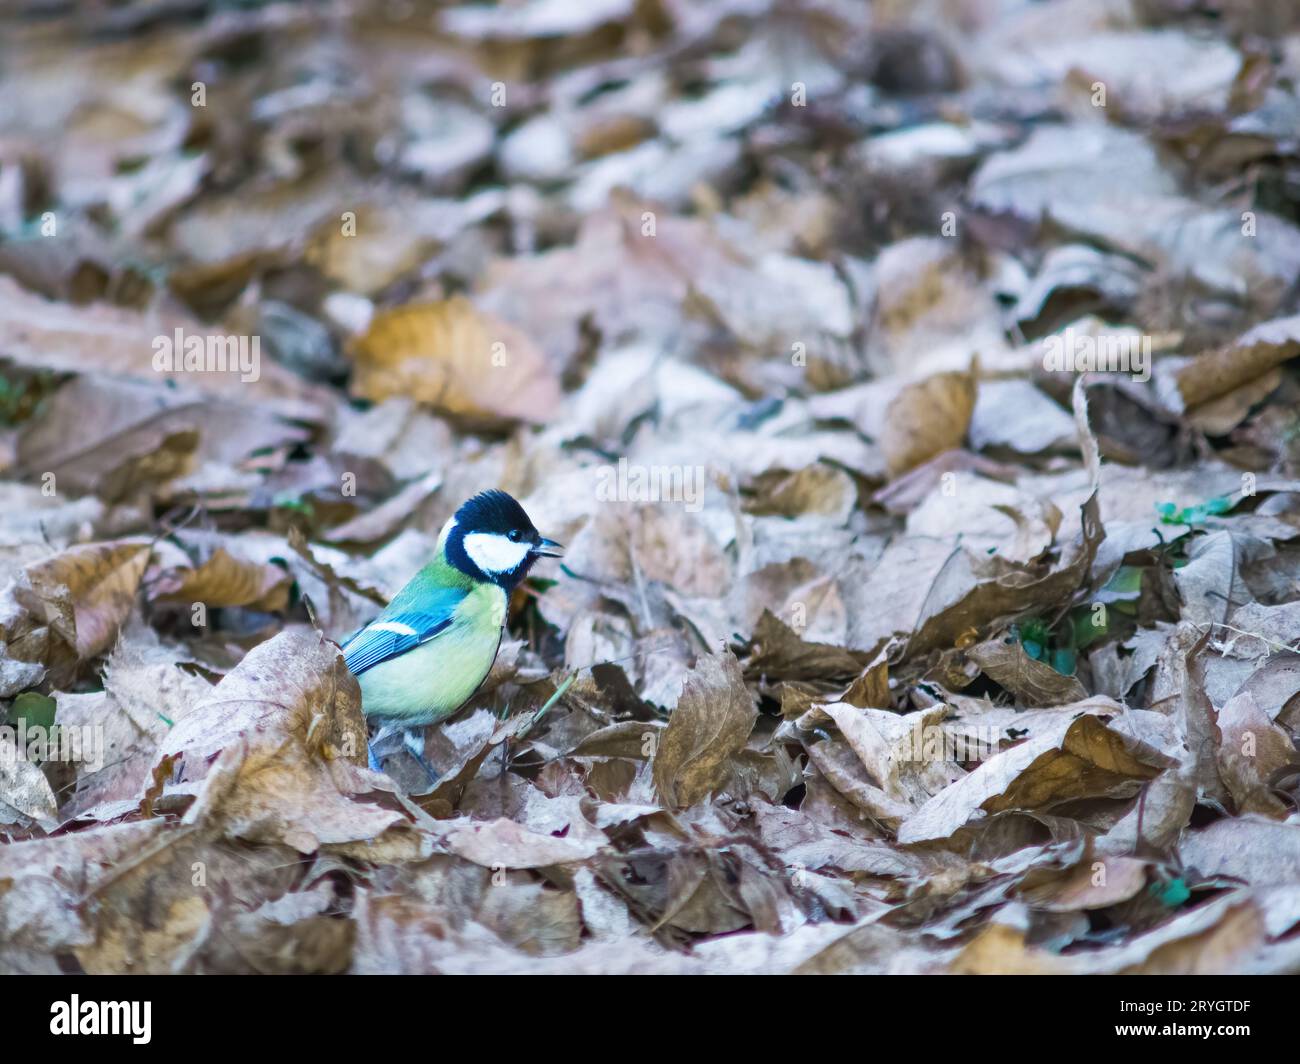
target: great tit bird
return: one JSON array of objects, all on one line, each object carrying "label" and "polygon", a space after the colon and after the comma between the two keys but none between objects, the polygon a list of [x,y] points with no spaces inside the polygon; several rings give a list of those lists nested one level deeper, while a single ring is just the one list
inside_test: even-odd
[{"label": "great tit bird", "polygon": [[422,728],[450,717],[476,692],[490,671],[502,636],[510,594],[540,557],[560,557],[561,545],[541,536],[519,503],[504,491],[490,489],[466,500],[440,532],[435,555],[405,586],[378,616],[351,636],[342,647],[347,665],[360,682],[363,715],[381,725],[370,745],[370,768],[379,769],[376,747],[384,740],[401,733],[405,744],[432,779],[437,779],[422,756]]}]

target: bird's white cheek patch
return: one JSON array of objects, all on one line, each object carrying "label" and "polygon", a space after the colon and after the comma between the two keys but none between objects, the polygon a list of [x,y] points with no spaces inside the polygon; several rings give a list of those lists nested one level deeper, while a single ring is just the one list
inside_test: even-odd
[{"label": "bird's white cheek patch", "polygon": [[530,544],[513,542],[503,535],[487,533],[471,533],[464,537],[464,545],[466,553],[478,568],[484,572],[497,573],[509,572],[519,566],[529,552]]}]

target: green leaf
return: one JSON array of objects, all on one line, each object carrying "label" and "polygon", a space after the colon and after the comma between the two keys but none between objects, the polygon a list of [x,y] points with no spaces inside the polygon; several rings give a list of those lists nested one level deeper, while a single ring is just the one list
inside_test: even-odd
[{"label": "green leaf", "polygon": [[1204,522],[1208,516],[1222,514],[1231,510],[1235,504],[1230,496],[1216,496],[1203,503],[1189,507],[1178,508],[1174,502],[1157,503],[1155,507],[1162,523],[1180,525],[1194,525]]},{"label": "green leaf", "polygon": [[32,691],[25,691],[16,696],[9,711],[9,719],[15,727],[20,721],[24,721],[27,728],[38,727],[49,729],[54,723],[57,707],[56,701],[51,697]]},{"label": "green leaf", "polygon": [[1047,624],[1041,618],[1029,618],[1020,626],[1020,630],[1024,637],[1040,643],[1046,643],[1049,635]]},{"label": "green leaf", "polygon": [[1135,598],[1140,595],[1143,572],[1143,568],[1136,566],[1121,566],[1102,589],[1114,597],[1123,596],[1129,598]]},{"label": "green leaf", "polygon": [[1152,883],[1149,888],[1150,895],[1169,908],[1177,908],[1184,904],[1192,895],[1183,877],[1178,877],[1165,882]]},{"label": "green leaf", "polygon": [[1085,605],[1074,608],[1071,614],[1072,637],[1070,648],[1076,652],[1083,649],[1111,633],[1111,610],[1119,608],[1122,613],[1126,606],[1131,610],[1127,603],[1119,602],[1107,606],[1104,612],[1104,620],[1098,624],[1096,620],[1097,614],[1092,606]]}]

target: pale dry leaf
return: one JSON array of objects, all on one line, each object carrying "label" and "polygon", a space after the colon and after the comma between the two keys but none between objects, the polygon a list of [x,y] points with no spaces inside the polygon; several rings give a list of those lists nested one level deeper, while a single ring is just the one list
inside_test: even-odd
[{"label": "pale dry leaf", "polygon": [[374,839],[390,826],[405,822],[401,814],[354,799],[352,795],[372,790],[380,778],[353,766],[362,764],[367,746],[358,688],[336,646],[311,629],[289,630],[258,646],[167,734],[154,763],[180,758],[177,785],[197,786],[197,798],[186,814],[186,823],[220,825],[230,836],[264,842],[280,842],[310,853],[322,845]]},{"label": "pale dry leaf", "polygon": [[1065,974],[1222,974],[1244,969],[1264,943],[1265,931],[1261,914],[1254,904],[1231,895],[1183,913],[1167,923],[1124,944],[1095,951],[1064,956],[1028,943],[1022,930],[997,921],[989,925],[961,951],[949,970],[961,974],[1009,974],[1032,975]]},{"label": "pale dry leaf", "polygon": [[1142,782],[1154,778],[1170,763],[1163,755],[1108,728],[1095,714],[1105,711],[1104,700],[1095,699],[1078,707],[1085,712],[1076,717],[1063,711],[1060,725],[996,755],[931,799],[905,821],[898,832],[901,843],[948,838],[981,811],[989,814],[1011,809],[1046,810],[1056,804],[1076,798],[1133,796]]},{"label": "pale dry leaf", "polygon": [[1238,818],[1225,818],[1199,830],[1186,832],[1177,849],[1185,866],[1204,877],[1229,876],[1241,879],[1252,886],[1293,885],[1300,880],[1300,825],[1280,822],[1257,815],[1248,815]]},{"label": "pale dry leaf", "polygon": [[519,329],[482,310],[461,295],[440,302],[410,304],[377,313],[365,333],[354,342],[356,369],[352,386],[355,395],[377,402],[396,396],[409,396],[447,414],[481,422],[546,422],[554,416],[560,397],[559,384],[543,353]]},{"label": "pale dry leaf", "polygon": [[219,545],[208,558],[191,568],[172,567],[161,572],[149,582],[149,594],[151,599],[185,604],[200,603],[213,608],[238,606],[267,611],[278,611],[286,609],[292,580],[288,572],[272,564],[264,564],[238,557]]},{"label": "pale dry leaf", "polygon": [[[179,329],[184,337],[205,340],[210,334],[225,343],[227,337],[182,314],[149,315],[101,303],[84,307],[50,301],[20,287],[10,277],[0,277],[0,349],[20,364],[63,372],[84,373],[90,370],[158,381],[159,373],[154,369],[155,341],[160,337],[171,340]],[[302,381],[263,357],[257,365],[257,378],[248,381],[240,371],[221,370],[177,374],[175,381],[182,389],[247,400],[251,391],[264,401],[284,400],[292,405],[307,399],[309,390]]]},{"label": "pale dry leaf", "polygon": [[1137,858],[1120,856],[1094,860],[1086,854],[1084,859],[1066,870],[1032,870],[1023,877],[1020,895],[1035,908],[1051,912],[1067,912],[1108,908],[1130,899],[1146,888],[1148,863]]},{"label": "pale dry leaf", "polygon": [[1238,813],[1257,812],[1280,819],[1288,815],[1290,808],[1272,789],[1272,783],[1284,769],[1297,763],[1296,748],[1287,731],[1270,720],[1248,691],[1241,691],[1221,707],[1217,717],[1221,738],[1218,754],[1219,775],[1233,799]]},{"label": "pale dry leaf", "polygon": [[706,798],[725,783],[730,773],[730,761],[743,747],[753,727],[757,711],[745,686],[739,664],[732,654],[725,652],[720,655],[702,656],[688,677],[682,695],[659,740],[652,763],[655,786],[663,801],[670,807],[688,807]]},{"label": "pale dry leaf", "polygon": [[965,653],[988,676],[1016,696],[1022,703],[1032,706],[1054,706],[1081,701],[1087,697],[1087,692],[1077,678],[1062,674],[1046,663],[1029,657],[1019,641],[1007,637],[984,642],[966,649]]},{"label": "pale dry leaf", "polygon": [[1191,408],[1232,391],[1263,375],[1276,366],[1300,353],[1300,315],[1267,322],[1250,329],[1231,344],[1212,352],[1203,354],[1186,365],[1177,375],[1176,385],[1183,409]]},{"label": "pale dry leaf", "polygon": [[26,568],[16,594],[18,601],[28,608],[36,618],[46,621],[74,650],[81,661],[93,657],[107,649],[116,637],[118,630],[131,611],[151,553],[148,543],[119,542],[77,546]]},{"label": "pale dry leaf", "polygon": [[28,758],[28,750],[20,751],[11,739],[0,739],[0,821],[7,824],[21,823],[24,818],[33,821],[46,830],[52,830],[57,820],[57,802],[51,786],[38,764]]},{"label": "pale dry leaf", "polygon": [[600,836],[583,839],[562,837],[531,830],[511,820],[500,818],[486,823],[463,820],[449,822],[443,840],[449,851],[486,868],[498,867],[519,869],[536,868],[583,861],[596,855],[601,847]]},{"label": "pale dry leaf", "polygon": [[880,438],[891,478],[896,478],[943,452],[960,447],[965,437],[975,403],[977,387],[970,373],[950,372],[935,375],[905,386],[889,405]]}]

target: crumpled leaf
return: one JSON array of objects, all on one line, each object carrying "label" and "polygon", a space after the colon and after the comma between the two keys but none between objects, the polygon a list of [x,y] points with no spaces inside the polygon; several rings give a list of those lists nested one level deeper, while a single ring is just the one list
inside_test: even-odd
[{"label": "crumpled leaf", "polygon": [[1018,640],[999,639],[989,641],[967,648],[965,653],[988,676],[1029,705],[1052,706],[1081,701],[1089,694],[1075,677],[1064,675],[1045,663],[1029,657]]},{"label": "crumpled leaf", "polygon": [[153,599],[189,604],[200,603],[212,608],[239,606],[268,611],[282,610],[287,606],[291,579],[286,571],[273,565],[265,565],[239,558],[219,545],[206,560],[192,568],[170,568],[160,573],[150,582],[149,593]]},{"label": "crumpled leaf", "polygon": [[1241,691],[1219,710],[1217,719],[1221,737],[1218,755],[1219,774],[1232,797],[1239,812],[1258,812],[1278,818],[1284,818],[1289,812],[1287,805],[1272,791],[1272,783],[1285,767],[1298,764],[1294,743],[1285,730],[1274,724],[1255,702],[1249,691]]},{"label": "crumpled leaf", "polygon": [[37,763],[28,759],[26,750],[20,751],[11,740],[0,740],[0,821],[8,824],[19,823],[25,818],[35,822],[47,830],[52,830],[57,822],[58,803],[49,782]]},{"label": "crumpled leaf", "polygon": [[15,598],[28,612],[33,622],[45,625],[83,661],[95,656],[110,646],[131,610],[150,556],[149,544],[125,542],[83,545],[71,548],[25,569],[14,592]]},{"label": "crumpled leaf", "polygon": [[1202,829],[1188,832],[1179,844],[1179,855],[1185,866],[1204,877],[1221,876],[1236,877],[1253,886],[1293,885],[1300,874],[1300,825],[1281,823],[1255,814],[1238,818],[1220,820]]},{"label": "crumpled leaf", "polygon": [[336,647],[308,628],[283,633],[255,648],[168,734],[156,758],[181,757],[177,784],[199,784],[196,800],[186,813],[185,823],[217,823],[229,836],[256,841],[281,841],[303,852],[312,852],[324,844],[372,839],[403,819],[402,815],[352,798],[372,788],[370,778],[350,766],[363,763],[367,746],[358,688]]},{"label": "crumpled leaf", "polygon": [[1261,948],[1266,934],[1258,907],[1230,896],[1185,913],[1161,927],[1136,937],[1128,944],[1065,957],[1026,943],[1023,931],[1003,923],[992,923],[961,951],[949,970],[963,974],[1208,974],[1229,971]]},{"label": "crumpled leaf", "polygon": [[942,373],[904,387],[888,408],[881,441],[891,476],[898,477],[940,453],[960,446],[965,437],[975,403],[977,387],[969,373]]},{"label": "crumpled leaf", "polygon": [[1086,854],[1079,862],[1066,869],[1031,869],[1023,878],[1020,892],[1023,898],[1036,908],[1051,912],[1072,912],[1082,910],[1105,909],[1134,897],[1147,886],[1147,861],[1131,857],[1113,857],[1093,861],[1091,854]]},{"label": "crumpled leaf", "polygon": [[600,844],[589,840],[583,841],[530,831],[512,820],[502,818],[486,823],[459,821],[449,822],[443,842],[451,852],[485,867],[534,868],[586,860],[599,852]]},{"label": "crumpled leaf", "polygon": [[932,798],[904,822],[898,831],[900,843],[949,838],[978,813],[994,813],[1009,809],[1046,810],[1059,803],[1078,798],[1133,796],[1142,782],[1155,777],[1171,763],[1163,755],[1108,728],[1095,714],[1105,708],[1095,700],[1077,717],[1064,707],[1060,726],[990,758],[972,772]]},{"label": "crumpled leaf", "polygon": [[[1276,2],[898,4],[539,0],[494,6],[336,3],[346,34],[303,5],[137,3],[19,5],[0,42],[0,738],[50,719],[92,745],[0,772],[0,970],[28,973],[588,973],[1292,972],[1299,968],[1300,446],[1297,436],[1297,13]],[[508,491],[567,556],[539,564],[510,596],[498,658],[463,712],[417,733],[433,783],[394,733],[365,769],[366,722],[335,644],[380,611],[424,564],[460,501],[490,486]]]},{"label": "crumpled leaf", "polygon": [[655,786],[662,800],[670,807],[683,808],[703,800],[725,783],[730,773],[730,760],[744,747],[758,713],[744,684],[739,664],[733,654],[727,653],[701,657],[687,679],[684,691],[661,736],[652,762]]},{"label": "crumpled leaf", "polygon": [[1263,375],[1276,366],[1300,353],[1300,315],[1266,322],[1249,330],[1230,345],[1199,356],[1182,367],[1176,378],[1176,390],[1180,401],[1179,410],[1191,408],[1234,390]]},{"label": "crumpled leaf", "polygon": [[1028,567],[997,564],[998,558],[986,565],[977,563],[965,552],[957,552],[936,579],[928,596],[935,604],[917,627],[909,644],[909,653],[921,653],[934,648],[952,645],[963,632],[984,627],[999,619],[1028,612],[1073,593],[1085,578],[1105,533],[1100,523],[1097,498],[1094,493],[1081,508],[1082,532],[1079,540],[1069,546],[1058,567],[1039,576]]},{"label": "crumpled leaf", "polygon": [[376,402],[395,396],[410,396],[445,413],[480,422],[544,422],[552,417],[559,398],[558,383],[543,354],[519,329],[479,309],[461,295],[441,302],[409,304],[376,314],[366,333],[355,341],[356,372],[353,382],[353,393]]}]

